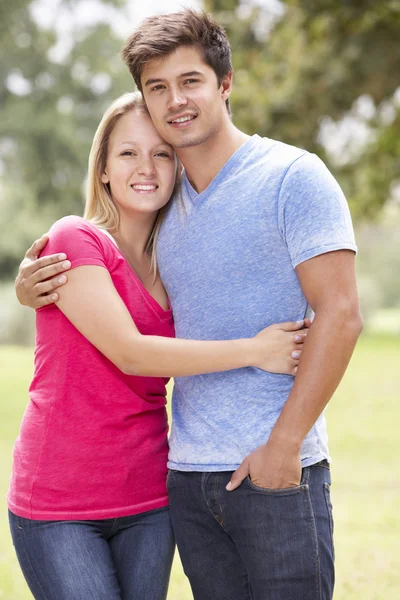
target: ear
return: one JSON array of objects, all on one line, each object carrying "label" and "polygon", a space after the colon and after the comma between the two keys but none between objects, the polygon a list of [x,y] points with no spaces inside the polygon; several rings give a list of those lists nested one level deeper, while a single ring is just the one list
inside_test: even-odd
[{"label": "ear", "polygon": [[108,184],[110,180],[109,179],[109,175],[108,177],[107,171],[104,171],[102,175],[101,174],[101,179],[102,183],[107,184]]},{"label": "ear", "polygon": [[221,82],[221,98],[222,98],[224,102],[229,98],[232,88],[233,71],[229,71],[223,78]]}]

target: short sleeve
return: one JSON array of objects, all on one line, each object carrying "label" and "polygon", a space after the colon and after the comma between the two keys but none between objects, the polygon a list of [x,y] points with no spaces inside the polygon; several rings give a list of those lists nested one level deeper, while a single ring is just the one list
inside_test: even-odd
[{"label": "short sleeve", "polygon": [[306,152],[294,161],[287,170],[281,185],[278,201],[278,218],[279,228],[289,252],[293,268],[305,261],[321,254],[337,250],[348,249],[357,252],[350,213],[347,202],[339,185],[322,161],[315,155]]},{"label": "short sleeve", "polygon": [[59,253],[65,253],[73,268],[84,265],[94,265],[101,266],[108,269],[106,248],[102,239],[102,233],[97,231],[96,227],[82,218],[75,216],[69,216],[61,219],[55,223],[50,229],[48,233],[49,237],[49,241],[41,254],[41,256]]}]

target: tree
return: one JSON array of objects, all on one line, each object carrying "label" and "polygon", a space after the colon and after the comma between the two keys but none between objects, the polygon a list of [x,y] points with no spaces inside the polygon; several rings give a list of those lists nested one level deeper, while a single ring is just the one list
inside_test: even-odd
[{"label": "tree", "polygon": [[[269,3],[263,7],[254,6],[251,0],[204,0],[204,7],[225,25],[232,45],[235,79],[232,101],[235,123],[245,131],[275,138],[316,152],[323,158],[342,184],[356,218],[375,216],[387,200],[400,172],[400,43],[400,0],[376,2],[369,0],[291,0],[273,3],[277,10],[273,13]],[[133,87],[132,79],[119,56],[122,41],[105,24],[75,28],[70,50],[62,60],[54,60],[51,52],[58,38],[55,30],[42,30],[33,19],[30,9],[31,0],[14,0],[0,3],[0,228],[0,277],[11,276],[24,249],[56,219],[68,213],[82,214],[83,187],[90,144],[101,115],[112,99]],[[72,9],[80,0],[60,0],[63,7]],[[126,0],[109,0],[108,4],[121,8]],[[340,145],[331,143],[339,128]]]},{"label": "tree", "polygon": [[[10,273],[20,259],[22,251],[57,218],[69,213],[81,214],[83,209],[83,187],[90,145],[101,114],[113,98],[133,87],[131,79],[119,57],[121,41],[108,26],[101,24],[89,28],[76,30],[71,50],[62,62],[50,61],[51,49],[58,39],[55,32],[40,29],[31,14],[29,0],[15,0],[11,7],[2,2],[0,9],[1,34],[0,61],[0,163],[3,173],[0,181],[1,201],[0,275]],[[74,2],[63,1],[66,7]]]},{"label": "tree", "polygon": [[[354,218],[375,216],[389,197],[390,190],[400,171],[400,102],[395,95],[400,85],[400,4],[398,0],[378,2],[367,0],[349,0],[342,2],[331,0],[288,0],[282,4],[282,15],[275,15],[267,8],[255,7],[233,0],[206,0],[205,9],[212,12],[225,26],[232,45],[235,79],[232,102],[236,123],[250,133],[254,132],[305,148],[322,156],[338,178],[348,197]],[[329,151],[322,142],[324,125],[340,123],[345,118],[354,131],[345,148]],[[373,106],[370,116],[364,117],[356,113],[360,96]],[[366,143],[359,141],[362,133]]]}]

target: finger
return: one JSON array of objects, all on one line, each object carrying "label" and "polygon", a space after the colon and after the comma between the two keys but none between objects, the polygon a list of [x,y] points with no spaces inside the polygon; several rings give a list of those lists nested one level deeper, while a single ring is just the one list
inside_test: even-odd
[{"label": "finger", "polygon": [[36,303],[35,308],[41,308],[48,305],[54,304],[59,299],[59,295],[57,293],[53,293],[53,294],[44,295],[37,298],[37,302]]},{"label": "finger", "polygon": [[296,376],[298,369],[297,365],[293,370],[293,376]]},{"label": "finger", "polygon": [[227,491],[232,491],[238,487],[248,475],[249,471],[247,462],[243,462],[233,474],[230,481],[226,487]]},{"label": "finger", "polygon": [[296,360],[299,360],[301,356],[302,351],[298,349],[297,349],[291,353],[291,357]]},{"label": "finger", "polygon": [[[45,272],[45,276],[50,276],[55,274],[63,270],[70,268],[70,262],[65,260],[67,255],[63,254],[56,254],[58,255],[53,255],[42,257],[26,264],[23,262],[20,269],[20,272],[23,279],[26,279],[30,277],[39,270],[49,266],[57,264],[59,265],[58,270],[51,272],[49,275]],[[38,281],[43,280],[43,276],[39,276]],[[65,267],[61,266],[66,263]]]},{"label": "finger", "polygon": [[300,321],[290,322],[284,322],[279,324],[279,327],[285,331],[296,331],[302,329],[304,325],[304,320],[298,320]]},{"label": "finger", "polygon": [[296,334],[293,338],[296,344],[303,344],[307,336],[307,332],[303,333],[304,332]]},{"label": "finger", "polygon": [[54,278],[47,281],[37,283],[33,288],[33,292],[38,296],[41,296],[45,294],[48,294],[54,290],[65,284],[68,280],[65,275],[60,275]]},{"label": "finger", "polygon": [[32,245],[28,250],[25,255],[25,257],[31,260],[33,260],[37,259],[49,240],[48,234],[44,234],[40,239],[34,241]]},{"label": "finger", "polygon": [[310,318],[306,318],[304,321],[304,327],[308,328],[311,327],[312,323],[312,320]]},{"label": "finger", "polygon": [[[30,281],[33,285],[37,285],[39,283],[44,282],[53,277],[57,278],[56,276],[62,277],[62,276],[66,277],[64,271],[68,270],[71,265],[69,261],[64,261],[42,268],[37,271],[30,277]],[[66,280],[62,282],[63,284]]]}]

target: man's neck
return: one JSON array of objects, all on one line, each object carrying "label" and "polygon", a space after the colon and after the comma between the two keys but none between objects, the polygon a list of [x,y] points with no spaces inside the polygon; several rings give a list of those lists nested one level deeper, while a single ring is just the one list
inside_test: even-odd
[{"label": "man's neck", "polygon": [[203,192],[230,158],[250,137],[238,129],[229,121],[228,126],[222,129],[214,136],[202,144],[186,148],[176,149],[177,155],[185,168],[186,174],[193,188],[199,193]]}]

